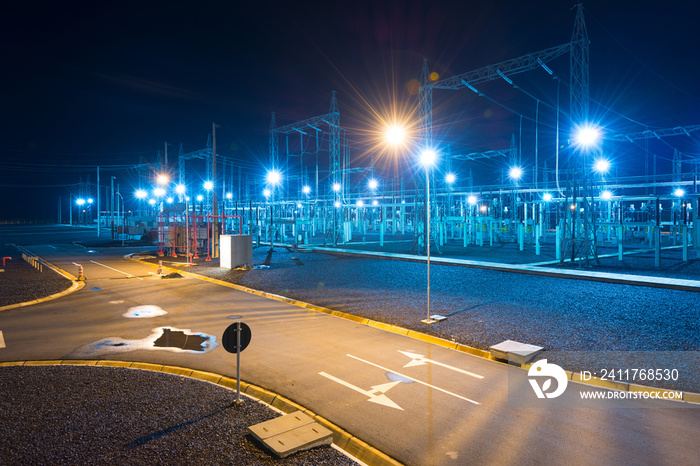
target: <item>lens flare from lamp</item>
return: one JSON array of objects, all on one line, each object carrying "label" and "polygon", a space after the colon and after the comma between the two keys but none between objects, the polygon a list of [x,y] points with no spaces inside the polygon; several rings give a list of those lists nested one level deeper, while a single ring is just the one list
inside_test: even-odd
[{"label": "lens flare from lamp", "polygon": [[601,137],[601,131],[599,127],[588,123],[575,128],[574,139],[576,145],[582,148],[590,148],[599,145]]},{"label": "lens flare from lamp", "polygon": [[523,172],[521,168],[516,166],[510,168],[509,173],[509,177],[514,180],[519,180],[522,176]]},{"label": "lens flare from lamp", "polygon": [[401,144],[404,140],[405,132],[403,128],[395,125],[388,128],[386,134],[386,138],[388,143],[393,145],[397,145]]},{"label": "lens flare from lamp", "polygon": [[610,163],[608,160],[604,159],[597,159],[594,164],[594,170],[599,173],[604,174],[608,173],[610,169]]},{"label": "lens flare from lamp", "polygon": [[272,169],[267,173],[266,177],[266,181],[270,184],[274,186],[276,186],[280,184],[282,179],[282,175],[281,174],[278,170],[274,169]]}]

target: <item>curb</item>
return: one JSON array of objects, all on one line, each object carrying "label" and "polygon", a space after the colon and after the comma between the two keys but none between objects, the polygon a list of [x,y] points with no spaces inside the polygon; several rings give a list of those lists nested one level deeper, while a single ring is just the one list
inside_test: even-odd
[{"label": "curb", "polygon": [[[386,466],[401,466],[402,464],[363,441],[352,435],[331,422],[287,398],[258,386],[242,381],[240,385],[243,394],[285,414],[301,411],[333,432],[333,443],[351,457],[369,465]],[[208,382],[232,390],[236,390],[236,379],[210,372],[181,367],[140,362],[135,362],[108,360],[40,360],[31,361],[0,362],[0,367],[9,366],[81,365],[86,366],[118,367],[168,373],[179,376],[192,378]]]},{"label": "curb", "polygon": [[[163,268],[182,275],[216,284],[252,294],[341,318],[379,329],[406,336],[414,339],[482,358],[501,364],[517,367],[495,358],[490,352],[409,329],[330,309],[270,293],[227,282],[217,279],[182,270],[164,266]],[[569,380],[574,382],[613,390],[624,391],[659,392],[682,392],[682,400],[667,400],[685,402],[695,404],[700,404],[700,393],[689,392],[613,381],[603,380],[594,377],[588,380],[581,380],[577,372],[565,371]],[[158,266],[152,263],[133,258],[129,254],[128,259],[152,266]],[[519,369],[528,371],[531,364],[525,364]]]}]

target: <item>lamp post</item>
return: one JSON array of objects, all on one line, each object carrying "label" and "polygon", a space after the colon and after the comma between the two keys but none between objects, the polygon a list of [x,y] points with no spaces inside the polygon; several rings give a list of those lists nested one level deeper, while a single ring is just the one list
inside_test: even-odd
[{"label": "lamp post", "polygon": [[425,229],[425,240],[427,260],[427,315],[425,320],[422,320],[422,323],[431,324],[437,321],[432,319],[430,313],[430,200],[429,195],[430,193],[429,174],[430,167],[435,163],[436,155],[433,150],[427,149],[422,152],[421,157],[421,162],[425,168],[426,182],[426,197],[425,210],[426,214]]}]

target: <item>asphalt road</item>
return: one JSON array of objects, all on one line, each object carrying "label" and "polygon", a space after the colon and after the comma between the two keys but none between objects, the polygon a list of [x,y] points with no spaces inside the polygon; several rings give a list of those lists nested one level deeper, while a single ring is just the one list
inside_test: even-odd
[{"label": "asphalt road", "polygon": [[[34,253],[69,271],[82,264],[88,279],[84,288],[63,298],[0,314],[0,326],[6,347],[0,350],[0,361],[43,359],[121,359],[183,366],[235,376],[235,359],[218,345],[225,329],[236,315],[252,328],[253,340],[242,356],[241,379],[270,389],[303,405],[406,464],[543,464],[586,463],[693,464],[700,455],[696,432],[700,431],[700,410],[679,402],[651,401],[624,403],[598,402],[593,405],[580,401],[581,391],[606,392],[571,382],[562,398],[537,402],[524,371],[405,336],[192,278],[160,279],[154,275],[155,269],[123,258],[124,251],[105,249],[89,252],[80,246],[53,244],[31,247]],[[154,347],[154,341],[164,339],[163,327],[189,334],[204,351]]]}]

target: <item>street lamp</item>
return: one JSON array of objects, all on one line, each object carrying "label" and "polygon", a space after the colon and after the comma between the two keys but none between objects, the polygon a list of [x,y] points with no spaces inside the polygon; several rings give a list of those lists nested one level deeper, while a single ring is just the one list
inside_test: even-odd
[{"label": "street lamp", "polygon": [[437,322],[430,317],[430,202],[429,195],[430,191],[429,184],[429,171],[436,161],[437,156],[434,150],[430,149],[426,149],[421,154],[420,161],[425,168],[426,182],[426,200],[425,209],[426,213],[425,232],[425,239],[427,259],[427,315],[425,320],[422,320],[423,323],[430,324]]},{"label": "street lamp", "polygon": [[509,173],[509,177],[513,180],[517,182],[522,176],[523,174],[522,168],[518,166],[514,166],[510,168]]}]

